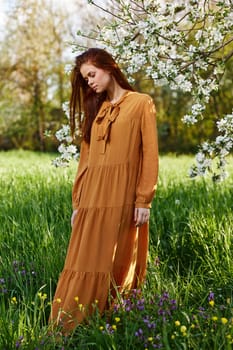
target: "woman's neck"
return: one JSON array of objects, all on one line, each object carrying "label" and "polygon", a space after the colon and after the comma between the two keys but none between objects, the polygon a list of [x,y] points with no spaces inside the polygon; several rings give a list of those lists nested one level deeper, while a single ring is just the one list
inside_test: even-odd
[{"label": "woman's neck", "polygon": [[111,85],[107,91],[108,100],[112,103],[115,103],[120,100],[123,95],[124,95],[127,90],[122,88],[114,79]]}]

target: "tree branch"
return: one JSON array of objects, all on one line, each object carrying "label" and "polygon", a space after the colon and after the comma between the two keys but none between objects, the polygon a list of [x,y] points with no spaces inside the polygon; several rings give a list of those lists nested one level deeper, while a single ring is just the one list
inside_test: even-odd
[{"label": "tree branch", "polygon": [[112,12],[101,6],[97,4],[96,4],[93,0],[92,5],[98,8],[104,12],[118,19],[131,25],[132,25],[135,23],[128,21],[120,16],[115,14]]}]

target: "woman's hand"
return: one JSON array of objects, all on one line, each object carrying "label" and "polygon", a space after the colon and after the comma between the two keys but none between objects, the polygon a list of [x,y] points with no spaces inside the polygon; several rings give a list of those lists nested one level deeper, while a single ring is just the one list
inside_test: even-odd
[{"label": "woman's hand", "polygon": [[135,226],[140,226],[149,221],[150,211],[150,209],[146,208],[135,208],[134,212],[134,216]]},{"label": "woman's hand", "polygon": [[73,227],[75,217],[78,211],[79,210],[75,209],[72,214],[71,219],[71,227]]}]

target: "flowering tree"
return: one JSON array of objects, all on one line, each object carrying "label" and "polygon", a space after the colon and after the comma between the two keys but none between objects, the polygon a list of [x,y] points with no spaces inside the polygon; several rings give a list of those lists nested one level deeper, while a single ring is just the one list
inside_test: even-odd
[{"label": "flowering tree", "polygon": [[[97,30],[87,34],[79,31],[79,36],[91,38],[101,47],[106,48],[125,69],[127,76],[133,77],[139,71],[152,80],[156,86],[168,85],[171,90],[180,90],[191,96],[191,102],[189,108],[189,113],[183,116],[182,121],[186,124],[195,124],[205,117],[205,107],[209,102],[211,94],[218,89],[226,68],[226,64],[233,56],[233,0],[218,1],[210,0],[178,0],[174,1],[144,0],[113,0],[111,8],[100,5],[95,1],[89,0],[91,4],[109,15],[105,25]],[[196,164],[191,168],[190,176],[204,175],[210,171],[214,180],[222,180],[226,174],[225,169],[226,157],[232,149],[233,143],[233,113],[223,116],[217,123],[219,134],[215,140],[207,141],[202,144],[196,157]],[[79,51],[81,46],[75,43],[75,51]]]}]

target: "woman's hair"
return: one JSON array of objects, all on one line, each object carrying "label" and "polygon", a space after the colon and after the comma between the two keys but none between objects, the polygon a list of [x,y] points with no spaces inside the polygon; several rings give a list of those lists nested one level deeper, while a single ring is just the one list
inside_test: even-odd
[{"label": "woman's hair", "polygon": [[86,142],[90,143],[91,126],[99,110],[101,105],[106,98],[106,92],[97,93],[91,89],[86,81],[82,76],[80,72],[81,65],[85,63],[93,64],[96,67],[108,71],[115,79],[118,84],[124,89],[133,91],[133,89],[111,55],[103,49],[95,48],[91,48],[75,58],[75,65],[71,74],[71,81],[72,89],[70,101],[70,125],[72,138],[74,136],[76,125],[76,118],[78,123],[78,128],[80,129],[82,137]]}]

